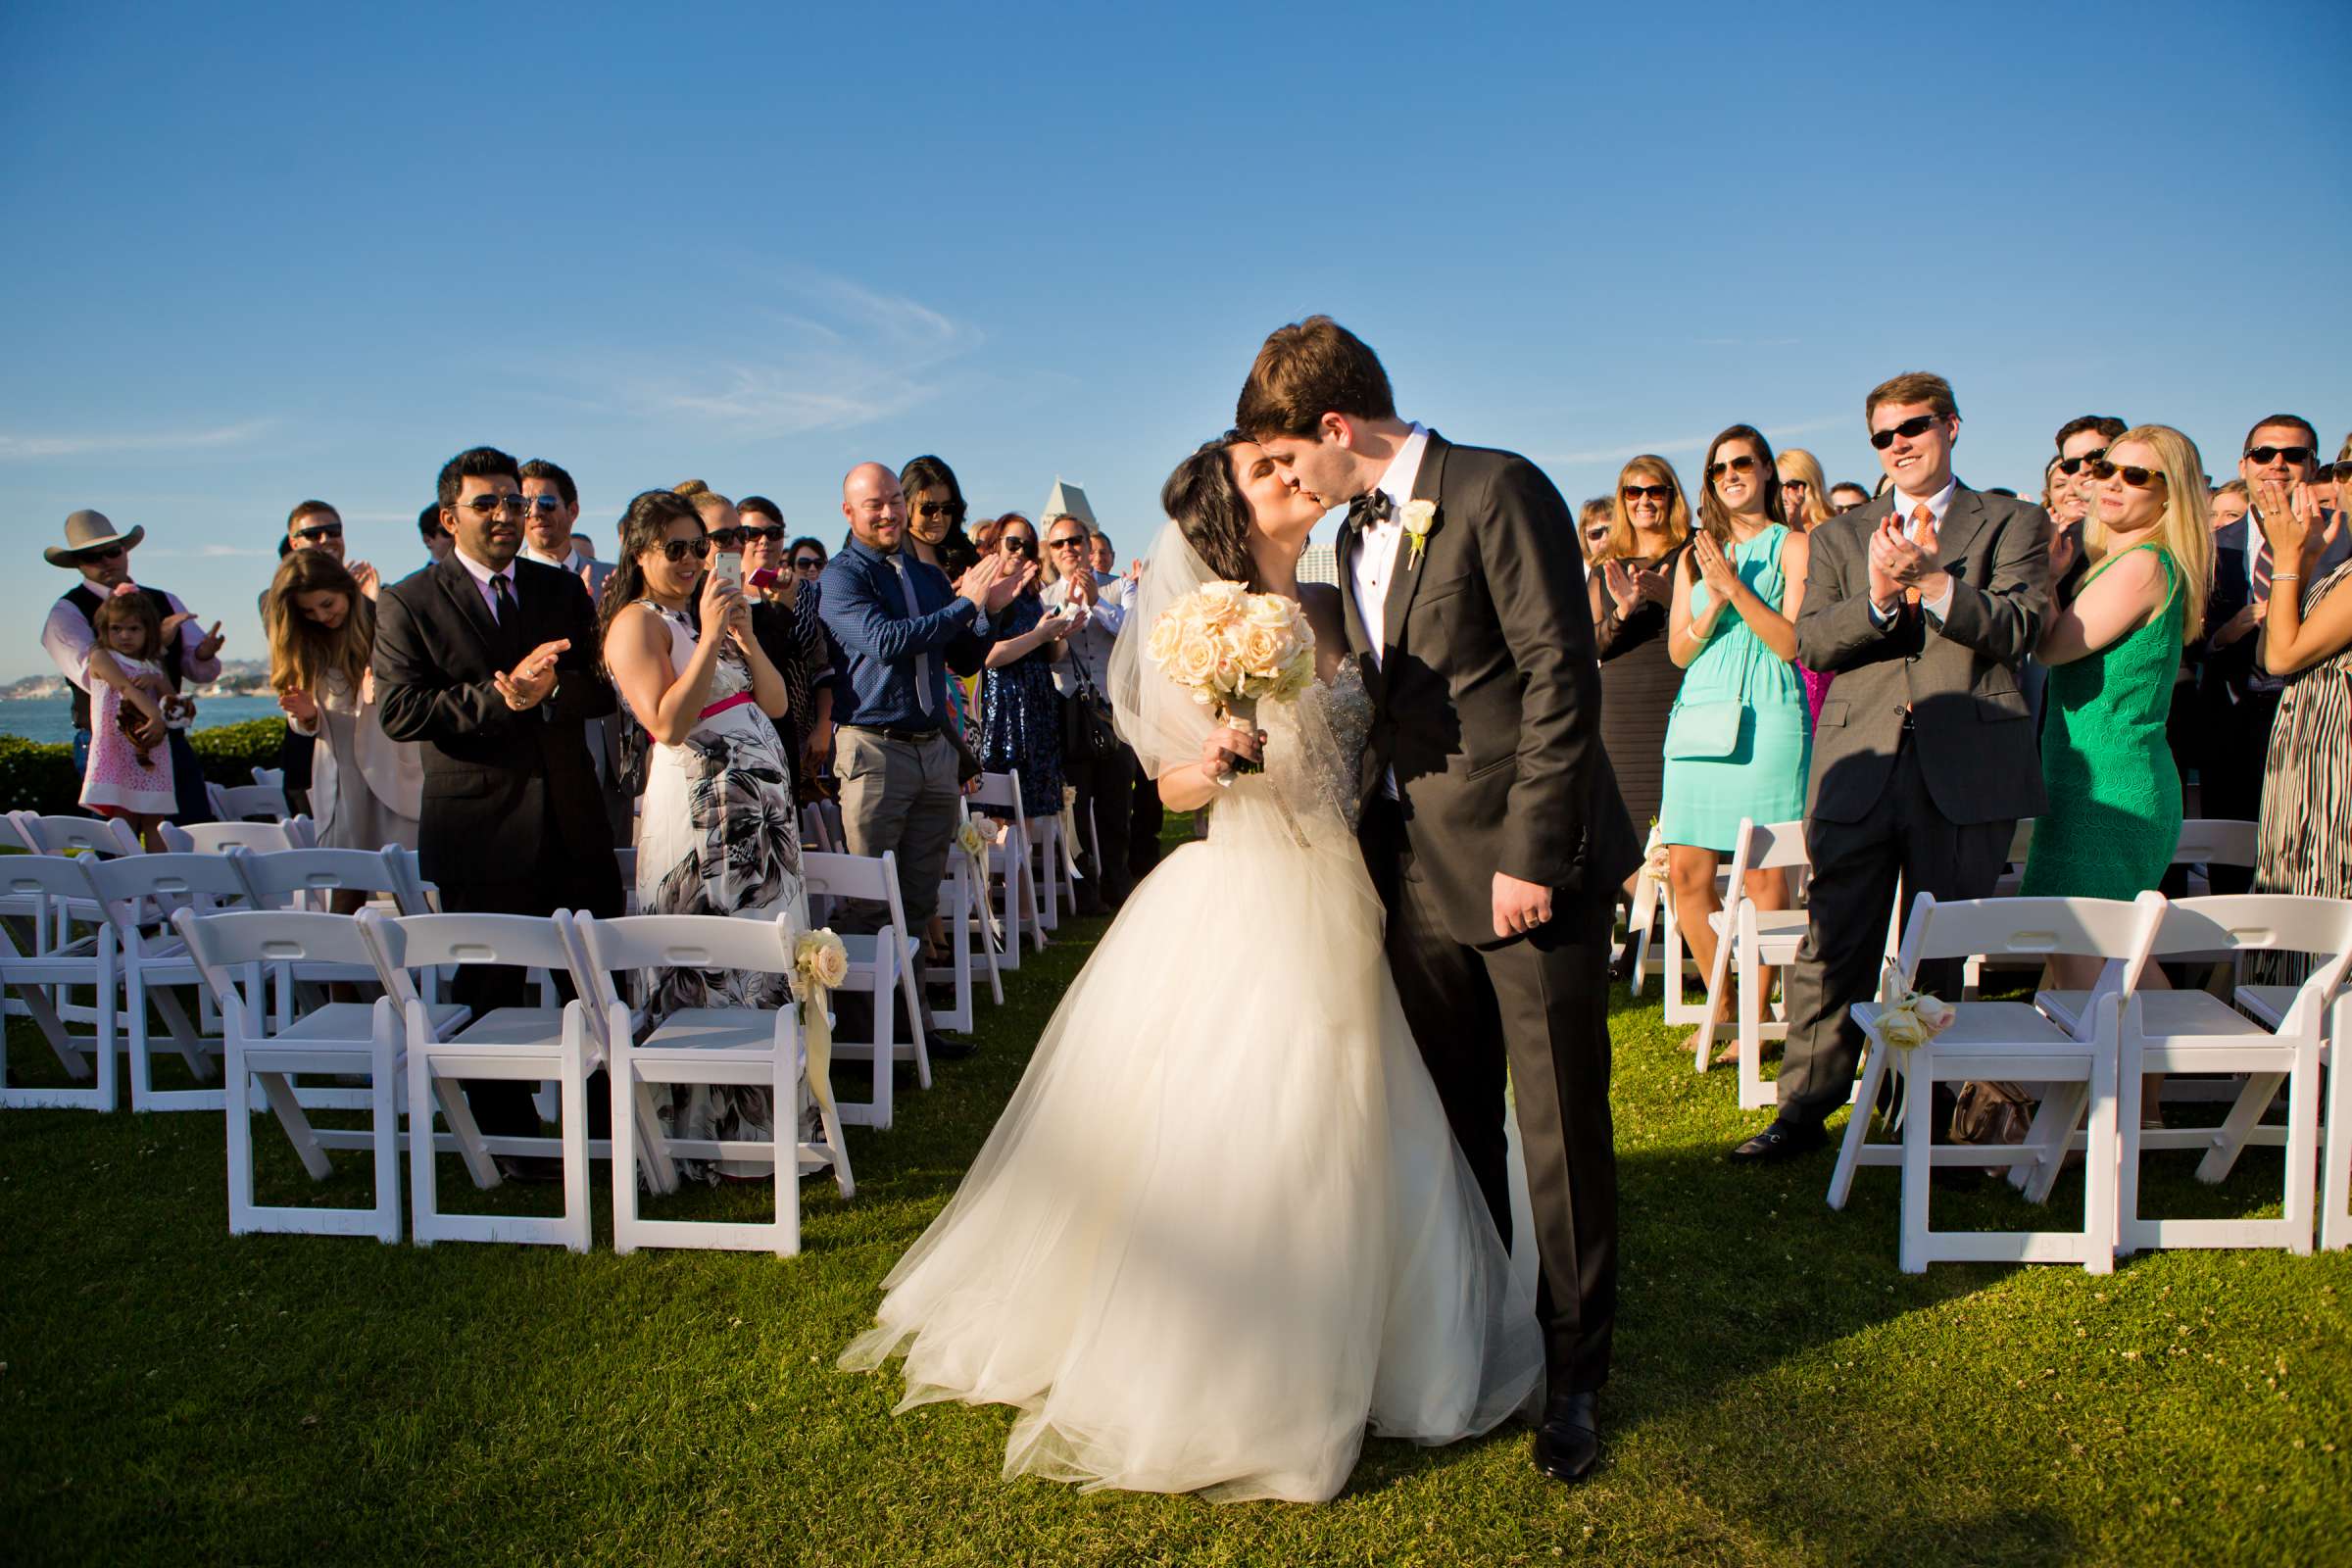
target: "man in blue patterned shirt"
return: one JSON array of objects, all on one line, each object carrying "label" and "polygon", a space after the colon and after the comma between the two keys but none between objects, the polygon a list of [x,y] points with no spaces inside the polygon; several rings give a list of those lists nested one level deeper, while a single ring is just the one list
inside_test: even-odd
[{"label": "man in blue patterned shirt", "polygon": [[[946,728],[955,721],[948,694],[949,673],[975,674],[996,637],[990,618],[1024,588],[1037,569],[1035,564],[992,553],[952,585],[941,570],[903,549],[907,514],[896,473],[878,463],[854,467],[844,479],[842,506],[853,539],[828,564],[821,579],[820,615],[846,661],[844,692],[837,697],[835,768],[849,852],[865,858],[895,853],[903,909],[912,932],[921,933],[933,915],[957,818],[958,753]],[[934,1029],[928,1039],[933,1055],[968,1055],[970,1045]]]}]

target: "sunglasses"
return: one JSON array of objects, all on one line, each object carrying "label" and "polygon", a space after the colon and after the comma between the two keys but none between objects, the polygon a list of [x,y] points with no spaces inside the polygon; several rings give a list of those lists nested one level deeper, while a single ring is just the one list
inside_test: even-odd
[{"label": "sunglasses", "polygon": [[1751,472],[1756,466],[1756,460],[1751,456],[1740,456],[1728,461],[1710,465],[1706,470],[1706,476],[1710,482],[1721,479],[1727,471],[1744,474]]},{"label": "sunglasses", "polygon": [[1078,549],[1083,548],[1089,543],[1088,535],[1075,535],[1058,537],[1048,541],[1050,548],[1056,550]]},{"label": "sunglasses", "polygon": [[2315,454],[2313,447],[2300,445],[2283,447],[2275,447],[2266,445],[2247,449],[2243,455],[2257,464],[2267,465],[2276,460],[2282,461],[2290,466],[2301,466],[2312,461]]},{"label": "sunglasses", "polygon": [[1932,414],[1912,417],[1890,428],[1875,431],[1869,436],[1870,444],[1877,450],[1884,451],[1889,448],[1897,438],[1915,439],[1924,434],[1937,422],[1937,416]]},{"label": "sunglasses", "polygon": [[2331,479],[2339,483],[2352,481],[2352,460],[2340,460],[2330,464],[2319,466],[2314,474],[2314,482],[2325,482]]},{"label": "sunglasses", "polygon": [[1034,542],[1021,536],[1008,536],[1002,539],[1001,546],[1005,553],[1026,558],[1034,557],[1036,550]]},{"label": "sunglasses", "polygon": [[496,514],[506,514],[519,516],[527,511],[527,502],[518,494],[498,496],[478,496],[460,504],[478,517],[487,517]]},{"label": "sunglasses", "polygon": [[560,497],[543,495],[525,498],[523,505],[526,511],[546,515],[551,515],[563,510],[564,504]]},{"label": "sunglasses", "polygon": [[340,522],[295,529],[295,536],[312,543],[342,538],[344,534],[344,527]]},{"label": "sunglasses", "polygon": [[661,546],[663,557],[671,564],[679,564],[691,556],[698,560],[707,559],[711,549],[711,536],[706,534],[684,539],[672,539],[663,541]]},{"label": "sunglasses", "polygon": [[917,514],[927,519],[945,515],[953,520],[961,518],[965,512],[964,504],[957,502],[934,503],[925,502],[916,507]]},{"label": "sunglasses", "polygon": [[1629,485],[1622,487],[1621,494],[1624,500],[1630,503],[1645,499],[1664,504],[1671,502],[1674,493],[1672,487],[1660,484],[1656,485]]},{"label": "sunglasses", "polygon": [[802,556],[793,561],[792,565],[795,570],[806,572],[814,572],[824,570],[825,563],[822,559],[810,556]]},{"label": "sunglasses", "polygon": [[2105,456],[2106,448],[2099,448],[2079,456],[2060,460],[2057,465],[2059,471],[2071,476],[2081,471],[2085,465],[2094,465]]},{"label": "sunglasses", "polygon": [[739,530],[746,541],[757,541],[777,542],[783,539],[786,529],[781,525],[764,525],[760,526],[745,525]]},{"label": "sunglasses", "polygon": [[2091,478],[2104,482],[2120,474],[2128,485],[2136,488],[2145,488],[2165,481],[2165,477],[2160,471],[2133,466],[2120,466],[2101,459],[2088,464]]},{"label": "sunglasses", "polygon": [[119,543],[74,553],[74,558],[77,562],[96,563],[115,560],[126,555],[126,547]]},{"label": "sunglasses", "polygon": [[733,552],[740,549],[745,533],[742,527],[723,527],[716,529],[709,530],[705,536],[711,546],[726,552]]}]

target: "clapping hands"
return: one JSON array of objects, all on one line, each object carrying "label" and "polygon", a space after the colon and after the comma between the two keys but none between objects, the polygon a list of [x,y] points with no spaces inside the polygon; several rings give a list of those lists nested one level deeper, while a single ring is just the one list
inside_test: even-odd
[{"label": "clapping hands", "polygon": [[2253,497],[2258,524],[2271,548],[2274,569],[2300,573],[2309,556],[2316,554],[2322,519],[2321,510],[2308,484],[2265,477],[2254,482]]},{"label": "clapping hands", "polygon": [[1027,587],[1039,570],[1036,563],[1001,554],[991,554],[967,570],[955,584],[957,594],[973,603],[983,614],[992,614],[1003,608]]},{"label": "clapping hands", "polygon": [[541,644],[515,665],[513,671],[493,674],[494,684],[512,710],[522,711],[538,706],[553,691],[558,679],[557,659],[570,647],[569,639],[558,639]]}]

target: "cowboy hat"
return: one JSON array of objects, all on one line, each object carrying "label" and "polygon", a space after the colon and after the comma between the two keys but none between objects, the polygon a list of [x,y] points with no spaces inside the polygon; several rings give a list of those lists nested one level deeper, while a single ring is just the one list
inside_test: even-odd
[{"label": "cowboy hat", "polygon": [[118,531],[107,516],[93,509],[74,512],[65,521],[65,547],[49,546],[44,551],[45,559],[55,566],[74,568],[79,564],[77,557],[87,552],[119,545],[126,550],[136,547],[144,538],[144,526],[134,526],[125,534]]}]

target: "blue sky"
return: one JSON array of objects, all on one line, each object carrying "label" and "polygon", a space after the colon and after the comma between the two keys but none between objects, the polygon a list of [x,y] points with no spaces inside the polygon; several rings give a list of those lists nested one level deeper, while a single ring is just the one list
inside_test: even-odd
[{"label": "blue sky", "polygon": [[838,537],[838,478],[855,461],[945,455],[979,509],[1035,511],[1057,474],[1085,484],[1124,555],[1146,543],[1166,470],[1226,421],[1255,344],[1273,324],[1328,310],[1383,353],[1405,410],[1455,438],[1526,451],[1576,500],[1607,489],[1624,455],[1659,449],[1688,470],[1712,431],[1741,419],[1821,454],[1834,479],[1876,476],[1859,404],[1875,380],[1916,367],[1951,376],[1965,416],[1959,467],[1976,484],[2034,485],[2056,424],[2086,410],[2180,424],[2225,470],[2248,422],[2280,407],[2309,414],[2332,445],[2352,424],[2344,339],[2352,8],[2125,6],[1183,7],[389,8],[16,4],[0,9],[0,677],[43,670],[36,623],[71,578],[38,559],[78,506],[150,529],[133,571],[228,623],[230,657],[260,654],[254,604],[291,503],[318,494],[343,508],[357,555],[400,573],[419,560],[413,522],[443,458],[480,440],[569,466],[602,549],[629,494],[688,477],[775,498],[798,528]]}]

